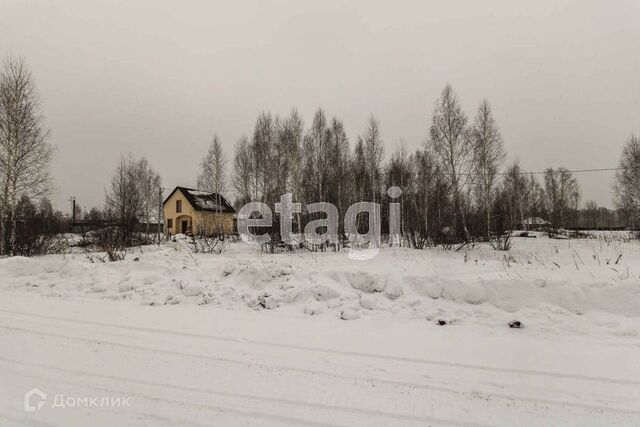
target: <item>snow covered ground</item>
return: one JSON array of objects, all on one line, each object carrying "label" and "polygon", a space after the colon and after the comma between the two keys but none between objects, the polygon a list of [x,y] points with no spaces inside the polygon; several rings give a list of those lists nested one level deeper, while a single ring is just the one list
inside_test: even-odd
[{"label": "snow covered ground", "polygon": [[[245,244],[234,244],[222,255],[193,254],[183,242],[142,248],[118,263],[92,263],[83,253],[0,260],[0,425],[341,425],[638,425],[640,410],[640,244],[622,239],[551,240],[542,236],[516,239],[511,254],[480,246],[463,252],[385,248],[374,260],[356,261],[341,253],[264,254]],[[44,406],[36,412],[24,412],[23,394],[35,387],[47,394]],[[83,397],[129,398],[126,407],[89,407]],[[67,408],[52,407],[57,395],[73,399]],[[508,328],[508,323],[517,320],[525,326],[520,329]]]}]

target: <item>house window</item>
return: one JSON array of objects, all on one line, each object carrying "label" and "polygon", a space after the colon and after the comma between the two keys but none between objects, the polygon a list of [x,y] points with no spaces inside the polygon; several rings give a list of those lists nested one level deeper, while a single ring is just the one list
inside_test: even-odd
[{"label": "house window", "polygon": [[176,203],[176,211],[177,213],[181,213],[182,211],[182,202],[181,200],[177,200]]},{"label": "house window", "polygon": [[172,219],[167,219],[167,227],[168,229],[172,228],[173,223]]}]

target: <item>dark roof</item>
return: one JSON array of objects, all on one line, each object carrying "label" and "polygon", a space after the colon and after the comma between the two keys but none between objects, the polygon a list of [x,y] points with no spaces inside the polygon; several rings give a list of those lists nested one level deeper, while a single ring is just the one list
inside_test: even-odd
[{"label": "dark roof", "polygon": [[551,224],[551,223],[540,217],[529,217],[520,222],[524,225],[547,225]]},{"label": "dark roof", "polygon": [[220,211],[222,212],[235,213],[235,210],[223,196],[216,193],[187,188],[178,186],[174,189],[164,201],[163,206],[171,196],[179,189],[183,195],[196,211],[205,211],[218,212],[218,201],[220,201]]}]

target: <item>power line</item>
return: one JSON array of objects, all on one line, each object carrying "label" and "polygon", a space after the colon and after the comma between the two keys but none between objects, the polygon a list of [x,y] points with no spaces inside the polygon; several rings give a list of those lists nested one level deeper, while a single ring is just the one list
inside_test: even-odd
[{"label": "power line", "polygon": [[[596,172],[615,171],[627,169],[632,169],[634,168],[617,167],[615,168],[604,168],[582,169],[567,170],[565,169],[553,169],[553,174],[566,173],[581,173]],[[522,172],[518,172],[518,174],[523,175],[543,175],[549,173],[546,171],[535,171],[531,172],[523,171]],[[508,172],[500,172],[496,175],[506,175],[511,174]]]},{"label": "power line", "polygon": [[[570,170],[566,169],[552,169],[552,171],[529,171],[507,172],[497,172],[496,175],[503,176],[514,174],[519,175],[544,175],[550,172],[554,174],[567,173],[580,173],[603,172],[607,172],[623,170],[638,169],[640,170],[640,166],[635,167],[624,167],[602,168],[574,169]],[[457,176],[482,176],[481,174],[473,173],[458,173]],[[226,189],[225,192],[237,193],[238,191],[234,189]],[[162,187],[162,191],[171,191],[175,188],[168,188]],[[412,174],[420,175],[420,172],[414,172]]]},{"label": "power line", "polygon": [[[552,169],[552,171],[532,171],[504,172],[496,172],[496,175],[501,176],[509,175],[513,174],[520,175],[544,175],[548,173],[556,174],[567,173],[579,173],[600,172],[613,171],[633,169],[640,169],[640,166],[636,167],[626,167],[604,168],[580,169],[575,169],[571,170],[565,169]],[[456,174],[459,176],[483,176],[482,174],[467,172],[461,172]],[[414,174],[420,174],[420,172],[411,172]]]}]

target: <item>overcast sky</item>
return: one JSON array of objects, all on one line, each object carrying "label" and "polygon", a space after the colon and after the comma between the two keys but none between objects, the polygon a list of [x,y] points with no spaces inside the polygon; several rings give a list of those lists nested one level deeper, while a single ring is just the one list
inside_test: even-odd
[{"label": "overcast sky", "polygon": [[[518,158],[525,168],[537,171],[549,166],[577,169],[616,166],[623,144],[632,132],[640,133],[640,1],[372,1],[214,1],[192,2],[63,0],[59,1],[0,0],[0,56],[10,52],[25,57],[34,75],[56,152],[51,171],[57,188],[54,201],[60,209],[68,210],[68,196],[75,195],[82,206],[102,205],[104,188],[122,152],[147,157],[162,177],[166,187],[195,185],[198,164],[215,132],[222,138],[228,158],[232,158],[234,142],[244,134],[250,134],[257,114],[265,109],[284,115],[296,106],[308,125],[317,106],[344,120],[352,145],[371,112],[379,119],[388,155],[402,137],[412,150],[424,142],[435,100],[446,83],[451,83],[470,117],[484,97],[490,101],[502,132],[510,161]],[[610,186],[613,173],[578,174],[584,197],[611,206]]]}]

